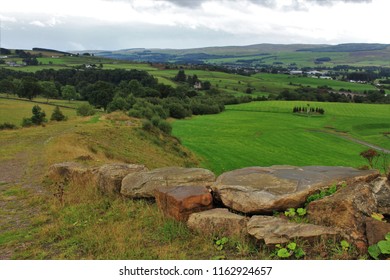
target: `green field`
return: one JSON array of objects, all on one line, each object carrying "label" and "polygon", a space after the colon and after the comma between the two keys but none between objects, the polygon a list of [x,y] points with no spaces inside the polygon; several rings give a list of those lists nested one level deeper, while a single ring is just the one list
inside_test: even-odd
[{"label": "green field", "polygon": [[173,134],[181,139],[182,143],[204,159],[203,166],[212,170],[219,174],[225,171],[249,166],[294,165],[300,166],[311,165],[347,166],[360,167],[367,163],[358,155],[362,151],[368,149],[368,147],[343,138],[343,136],[350,136],[385,148],[390,149],[390,140],[385,133],[390,131],[390,106],[384,105],[330,103],[319,103],[311,102],[309,106],[325,108],[325,115],[308,117],[292,114],[292,107],[297,106],[307,106],[305,102],[271,101],[228,106],[224,113],[217,115],[199,116],[191,119],[175,121],[173,125]]},{"label": "green field", "polygon": [[[286,89],[292,90],[297,88],[300,86],[309,86],[315,88],[322,86],[327,86],[336,91],[342,89],[360,93],[369,90],[377,90],[372,84],[362,84],[339,81],[297,76],[282,74],[275,74],[261,73],[250,76],[245,76],[220,72],[201,70],[185,70],[185,75],[197,75],[200,80],[205,81],[210,81],[213,86],[228,93],[241,94],[250,86],[253,90],[253,95],[262,95],[272,93],[277,94]],[[148,72],[156,77],[160,77],[166,80],[171,81],[179,71],[177,70],[156,70]]]},{"label": "green field", "polygon": [[[32,107],[35,105],[39,105],[43,110],[46,114],[46,118],[49,119],[55,107],[54,105],[43,104],[20,100],[16,100],[0,98],[0,123],[8,122],[18,126],[20,126],[23,118],[28,118],[32,116]],[[73,109],[61,108],[61,112],[69,118],[76,116],[76,111]],[[67,101],[59,100],[53,103],[57,105],[74,106],[76,107],[83,102],[71,102],[70,105]],[[46,99],[40,99],[38,98],[33,101],[46,101]]]}]

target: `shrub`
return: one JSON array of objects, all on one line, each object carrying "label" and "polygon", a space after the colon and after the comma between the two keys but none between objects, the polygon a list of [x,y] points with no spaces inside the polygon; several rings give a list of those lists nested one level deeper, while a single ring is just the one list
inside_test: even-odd
[{"label": "shrub", "polygon": [[64,115],[63,114],[60,109],[59,106],[56,106],[51,116],[50,120],[55,121],[63,121],[67,120],[67,117]]},{"label": "shrub", "polygon": [[170,123],[164,120],[161,120],[158,124],[158,128],[163,132],[169,135],[170,135],[172,131],[172,127]]},{"label": "shrub", "polygon": [[23,118],[22,122],[21,126],[22,124],[22,127],[29,127],[33,125],[33,123],[31,119],[32,118]]},{"label": "shrub", "polygon": [[0,130],[12,129],[16,129],[17,128],[16,125],[9,123],[5,122],[2,124],[0,124]]},{"label": "shrub", "polygon": [[151,121],[147,120],[143,120],[142,123],[142,129],[147,131],[151,131],[153,127],[153,125]]},{"label": "shrub", "polygon": [[91,116],[95,114],[95,109],[92,105],[88,104],[82,104],[77,108],[76,112],[78,116]]},{"label": "shrub", "polygon": [[33,116],[31,118],[32,123],[37,125],[41,125],[42,123],[47,122],[46,115],[44,111],[37,105],[35,105],[32,110]]}]

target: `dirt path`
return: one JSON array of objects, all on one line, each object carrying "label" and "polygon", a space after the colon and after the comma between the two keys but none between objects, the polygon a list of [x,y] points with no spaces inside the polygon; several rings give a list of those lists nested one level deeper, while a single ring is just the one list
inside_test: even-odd
[{"label": "dirt path", "polygon": [[21,139],[17,137],[5,140],[0,137],[0,145],[8,146],[12,145],[12,141],[22,143],[23,149],[15,154],[12,159],[0,159],[0,259],[11,259],[15,250],[23,248],[26,244],[9,245],[9,241],[25,231],[27,231],[31,225],[31,217],[39,214],[42,209],[38,206],[31,206],[31,197],[43,196],[48,194],[41,184],[42,180],[47,168],[44,156],[45,145],[54,137],[58,136],[66,132],[61,127],[48,130],[42,130],[42,133],[36,133],[29,137],[24,137],[27,139]]}]

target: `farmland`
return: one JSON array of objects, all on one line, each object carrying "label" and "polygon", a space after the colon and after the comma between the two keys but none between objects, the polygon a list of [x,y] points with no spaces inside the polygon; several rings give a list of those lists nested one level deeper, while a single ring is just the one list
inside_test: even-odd
[{"label": "farmland", "polygon": [[342,137],[347,135],[389,149],[390,143],[386,133],[390,131],[390,107],[386,105],[323,103],[310,102],[311,107],[321,106],[326,112],[324,116],[314,116],[310,117],[293,115],[291,110],[295,106],[308,106],[305,102],[270,101],[228,106],[224,113],[217,115],[201,116],[186,120],[175,121],[173,133],[181,139],[184,145],[203,158],[203,166],[211,169],[217,173],[248,166],[293,165],[324,165],[360,167],[366,164],[358,153],[368,148]]}]

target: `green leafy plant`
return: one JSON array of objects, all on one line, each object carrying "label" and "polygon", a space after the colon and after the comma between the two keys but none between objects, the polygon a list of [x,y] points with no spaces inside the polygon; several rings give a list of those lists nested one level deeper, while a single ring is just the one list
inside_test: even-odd
[{"label": "green leafy plant", "polygon": [[289,258],[293,256],[297,259],[300,259],[304,257],[306,253],[305,252],[305,251],[294,242],[290,242],[285,246],[280,245],[282,244],[278,244],[275,246],[276,250],[271,256],[276,256],[280,258],[285,259]]},{"label": "green leafy plant", "polygon": [[298,209],[292,208],[288,208],[284,213],[285,216],[289,218],[293,221],[299,223],[304,222],[307,220],[303,218],[305,216],[307,212],[305,208],[296,208]]},{"label": "green leafy plant", "polygon": [[379,221],[383,221],[384,220],[384,216],[382,214],[378,213],[372,213],[371,216],[372,218]]},{"label": "green leafy plant", "polygon": [[225,245],[229,242],[229,239],[227,237],[223,237],[219,239],[214,240],[216,241],[215,242],[216,249],[220,251],[224,249]]},{"label": "green leafy plant", "polygon": [[385,240],[380,241],[376,244],[369,246],[368,251],[369,255],[373,258],[377,260],[383,258],[388,258],[390,255],[390,232],[386,234],[385,239]]},{"label": "green leafy plant", "polygon": [[348,251],[350,248],[350,243],[345,240],[342,240],[340,243],[341,247],[343,251]]},{"label": "green leafy plant", "polygon": [[[338,189],[336,184],[333,185],[326,189],[322,190],[319,192],[309,196],[306,201],[306,205],[313,201],[321,199],[327,196],[329,196],[335,193],[337,190]],[[346,184],[342,184],[341,187],[346,187]]]},{"label": "green leafy plant", "polygon": [[296,211],[295,208],[289,208],[288,210],[284,212],[285,216],[288,217],[294,217],[296,215]]},{"label": "green leafy plant", "polygon": [[307,212],[305,208],[298,208],[296,211],[298,215],[298,216],[302,217],[306,215]]}]

